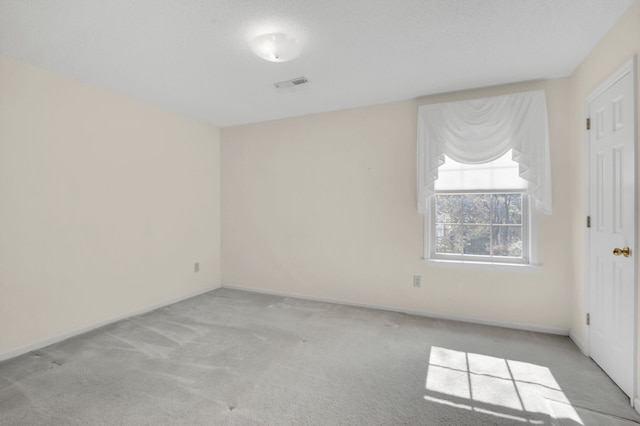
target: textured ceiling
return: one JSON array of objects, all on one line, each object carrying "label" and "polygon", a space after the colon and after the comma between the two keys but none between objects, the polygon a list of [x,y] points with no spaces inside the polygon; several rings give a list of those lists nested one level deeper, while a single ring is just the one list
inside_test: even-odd
[{"label": "textured ceiling", "polygon": [[[107,0],[0,0],[0,53],[105,88],[223,127],[240,124],[412,98],[424,95],[520,81],[568,76],[634,0]],[[303,46],[302,55],[289,63],[271,63],[254,56],[248,42],[260,33],[281,31],[297,37]],[[279,94],[272,83],[305,75],[312,83],[303,90]]]}]

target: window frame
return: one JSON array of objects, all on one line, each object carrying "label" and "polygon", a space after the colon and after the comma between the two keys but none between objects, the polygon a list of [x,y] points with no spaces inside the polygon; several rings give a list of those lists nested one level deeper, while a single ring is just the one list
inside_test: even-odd
[{"label": "window frame", "polygon": [[435,194],[491,194],[518,193],[522,194],[522,228],[523,256],[519,258],[500,256],[491,256],[458,254],[436,253],[436,232],[435,195],[429,199],[429,206],[424,216],[424,259],[430,263],[445,265],[463,266],[487,266],[494,268],[514,267],[518,269],[525,267],[538,267],[537,250],[537,214],[533,208],[529,195],[525,189],[506,190],[496,189],[494,190],[449,190],[435,191]]}]

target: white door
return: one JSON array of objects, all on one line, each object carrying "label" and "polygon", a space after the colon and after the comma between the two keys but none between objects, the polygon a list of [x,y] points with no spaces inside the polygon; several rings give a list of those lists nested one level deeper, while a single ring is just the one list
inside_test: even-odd
[{"label": "white door", "polygon": [[635,114],[634,90],[635,68],[631,62],[627,72],[619,72],[588,100],[588,110],[590,118],[589,145],[589,212],[590,216],[588,268],[589,274],[589,345],[590,355],[627,395],[632,396],[634,376],[635,302],[635,259],[637,255],[635,243]]}]

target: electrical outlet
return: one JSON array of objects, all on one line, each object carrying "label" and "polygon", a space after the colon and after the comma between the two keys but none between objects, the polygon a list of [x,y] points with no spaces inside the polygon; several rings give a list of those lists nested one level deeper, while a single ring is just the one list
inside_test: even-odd
[{"label": "electrical outlet", "polygon": [[421,276],[419,275],[414,275],[413,280],[413,287],[419,288],[420,286],[421,288]]},{"label": "electrical outlet", "polygon": [[197,263],[194,263],[194,272],[197,272],[195,273],[199,272],[199,262],[195,262]]}]

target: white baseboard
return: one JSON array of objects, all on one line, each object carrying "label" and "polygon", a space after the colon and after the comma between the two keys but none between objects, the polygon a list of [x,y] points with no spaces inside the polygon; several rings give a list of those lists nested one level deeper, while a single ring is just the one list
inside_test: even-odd
[{"label": "white baseboard", "polygon": [[584,342],[575,334],[573,330],[569,330],[569,337],[585,356],[589,356],[589,353],[587,348]]},{"label": "white baseboard", "polygon": [[640,399],[636,398],[635,397],[634,403],[634,407],[636,411],[640,414]]},{"label": "white baseboard", "polygon": [[214,285],[190,294],[149,306],[103,320],[75,329],[63,333],[30,343],[26,345],[0,352],[0,361],[2,361],[19,356],[26,353],[43,348],[78,335],[85,333],[97,328],[128,318],[134,316],[139,315],[167,306],[174,304],[211,291],[221,287],[219,285]]},{"label": "white baseboard", "polygon": [[222,288],[239,290],[285,297],[289,297],[321,302],[376,309],[432,318],[442,319],[507,328],[545,333],[565,336],[569,336],[569,330],[560,328],[549,327],[527,324],[486,319],[433,312],[401,308],[391,306],[362,303],[351,301],[311,296],[303,294],[275,291],[223,283]]}]

